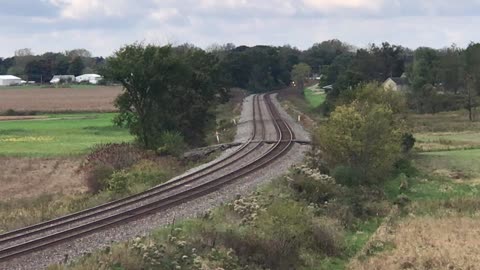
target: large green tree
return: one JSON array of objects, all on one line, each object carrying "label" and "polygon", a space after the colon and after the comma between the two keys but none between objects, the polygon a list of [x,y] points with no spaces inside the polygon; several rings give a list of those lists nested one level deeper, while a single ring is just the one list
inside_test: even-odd
[{"label": "large green tree", "polygon": [[470,121],[473,121],[475,117],[475,112],[476,108],[480,105],[480,60],[480,43],[471,43],[465,52],[465,70],[466,68],[465,77],[466,85],[462,94],[463,94],[465,101],[465,107],[469,113],[469,117]]},{"label": "large green tree", "polygon": [[304,63],[300,63],[298,64],[293,66],[293,68],[291,72],[291,76],[293,80],[296,84],[297,88],[303,91],[307,77],[311,75],[312,70],[310,66],[308,64]]},{"label": "large green tree", "polygon": [[77,76],[81,75],[85,66],[83,62],[81,57],[75,57],[70,64],[68,71],[68,73],[72,75]]},{"label": "large green tree", "polygon": [[206,125],[214,117],[210,112],[211,106],[215,104],[222,90],[218,82],[217,61],[212,55],[196,48],[173,48],[169,46],[160,47],[152,45],[145,45],[136,43],[122,48],[108,59],[103,73],[108,78],[120,82],[124,88],[124,93],[120,95],[116,102],[121,114],[117,117],[117,123],[128,126],[131,131],[145,147],[153,149],[162,145],[160,138],[163,132],[179,132],[192,144],[201,144]]}]

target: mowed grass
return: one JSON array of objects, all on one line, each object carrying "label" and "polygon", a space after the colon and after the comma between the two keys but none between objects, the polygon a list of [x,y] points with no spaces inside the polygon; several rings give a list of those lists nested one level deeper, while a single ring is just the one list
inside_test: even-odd
[{"label": "mowed grass", "polygon": [[310,108],[314,109],[317,108],[324,103],[326,99],[326,95],[323,91],[318,89],[318,85],[317,85],[304,89],[305,100],[306,99],[308,103]]},{"label": "mowed grass", "polygon": [[460,150],[436,152],[427,152],[419,154],[417,161],[418,165],[430,172],[439,173],[443,172],[453,178],[466,179],[480,179],[480,149],[472,149],[468,150]]},{"label": "mowed grass", "polygon": [[134,140],[127,130],[114,126],[112,121],[115,115],[114,113],[89,113],[87,114],[66,114],[50,115],[48,119],[34,120],[4,121],[0,123],[0,155],[5,156],[26,156],[37,157],[60,156],[72,156],[84,154],[94,145],[102,143],[127,142]]}]

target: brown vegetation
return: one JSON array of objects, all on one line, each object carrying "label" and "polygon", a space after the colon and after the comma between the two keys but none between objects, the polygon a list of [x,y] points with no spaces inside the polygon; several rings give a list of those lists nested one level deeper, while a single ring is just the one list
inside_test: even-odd
[{"label": "brown vegetation", "polygon": [[59,193],[70,194],[86,191],[86,187],[83,183],[81,175],[76,172],[80,161],[73,159],[41,158],[43,159],[33,158],[0,157],[0,161],[0,193],[0,202],[15,199],[34,198],[46,193],[53,194]]},{"label": "brown vegetation", "polygon": [[22,89],[5,89],[0,90],[0,112],[12,109],[16,111],[34,111],[51,112],[74,111],[114,111],[115,109],[113,102],[117,96],[121,93],[121,87],[93,87],[91,88],[64,88],[60,89],[56,88]]},{"label": "brown vegetation", "polygon": [[[371,270],[380,269],[416,269],[420,270],[427,269],[477,269],[480,264],[480,243],[479,239],[480,231],[480,221],[478,218],[462,217],[446,217],[440,218],[424,217],[406,219],[391,229],[392,235],[390,236],[393,249],[389,251],[380,252],[362,261],[358,261],[350,267],[353,269],[367,269]],[[381,245],[386,248],[388,241]]]}]

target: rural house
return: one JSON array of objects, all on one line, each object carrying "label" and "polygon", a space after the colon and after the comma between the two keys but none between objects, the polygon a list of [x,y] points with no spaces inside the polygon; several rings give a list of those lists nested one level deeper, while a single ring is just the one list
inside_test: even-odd
[{"label": "rural house", "polygon": [[0,86],[6,86],[17,85],[22,84],[22,79],[18,77],[11,75],[0,75]]},{"label": "rural house", "polygon": [[387,79],[383,84],[384,89],[389,89],[395,91],[408,91],[409,89],[409,85],[408,80],[406,77],[402,76],[403,77],[392,77]]}]

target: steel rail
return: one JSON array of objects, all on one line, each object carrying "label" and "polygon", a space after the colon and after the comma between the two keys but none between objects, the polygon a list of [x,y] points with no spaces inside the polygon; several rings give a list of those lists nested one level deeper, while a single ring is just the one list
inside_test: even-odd
[{"label": "steel rail", "polygon": [[[261,139],[265,139],[265,128],[264,123],[261,118],[262,114],[259,102],[259,95],[254,95],[252,100],[253,106],[253,130],[249,140],[233,153],[220,160],[190,174],[178,178],[137,194],[110,202],[74,213],[47,221],[4,233],[0,235],[0,246],[8,242],[12,242],[24,237],[54,229],[56,225],[66,225],[74,223],[81,219],[110,211],[116,210],[127,205],[136,203],[153,197],[169,191],[176,186],[188,184],[192,181],[211,173],[221,170],[244,157],[257,149],[261,142],[257,142],[257,147],[246,152],[242,155],[238,156],[257,136],[257,122],[256,115],[260,115],[260,122],[262,125],[262,134]],[[228,162],[217,168],[214,167],[226,161]],[[214,168],[215,169],[205,174],[207,170]],[[189,182],[184,180],[193,177]]]},{"label": "steel rail", "polygon": [[[55,233],[55,234],[32,240],[15,246],[0,250],[0,261],[15,257],[54,245],[60,242],[71,240],[91,233],[97,231],[154,213],[191,200],[212,192],[237,179],[263,167],[275,160],[286,152],[291,146],[294,139],[294,135],[291,129],[285,121],[280,117],[268,95],[266,103],[272,118],[278,137],[278,142],[260,157],[244,166],[238,170],[203,184],[197,186],[185,191],[181,191],[155,202],[96,221]],[[284,140],[285,133],[287,138]]]}]

